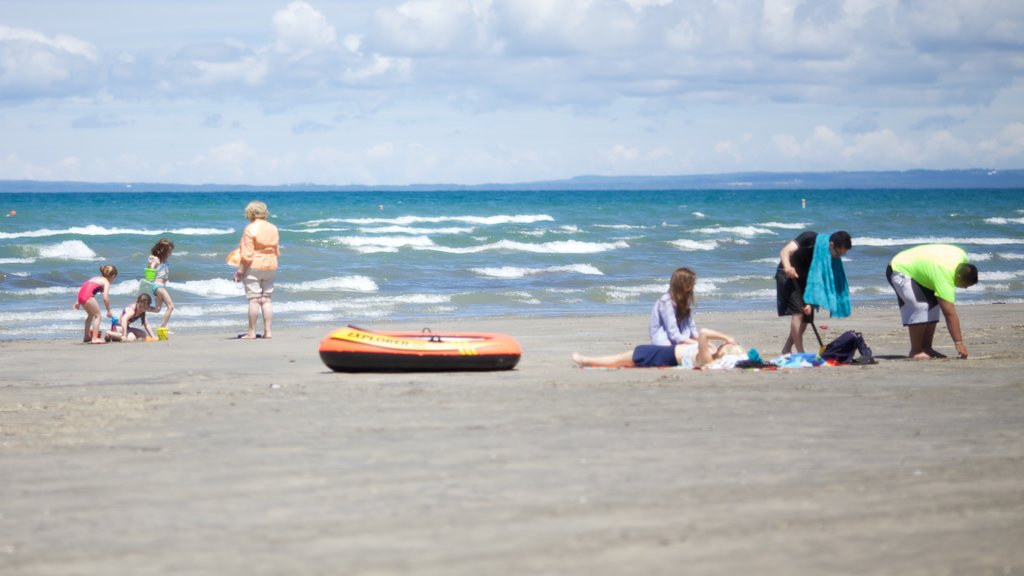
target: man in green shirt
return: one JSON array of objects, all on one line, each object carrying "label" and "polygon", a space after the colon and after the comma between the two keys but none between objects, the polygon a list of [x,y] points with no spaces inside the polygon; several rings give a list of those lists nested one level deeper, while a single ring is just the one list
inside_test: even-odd
[{"label": "man in green shirt", "polygon": [[978,282],[978,269],[968,262],[967,253],[958,247],[945,244],[928,244],[910,248],[899,253],[892,259],[886,271],[887,278],[897,295],[903,323],[908,329],[911,345],[909,356],[914,359],[942,358],[946,356],[933,349],[933,339],[941,310],[960,358],[968,358],[968,352],[963,340],[959,319],[955,305],[955,288],[968,288]]}]

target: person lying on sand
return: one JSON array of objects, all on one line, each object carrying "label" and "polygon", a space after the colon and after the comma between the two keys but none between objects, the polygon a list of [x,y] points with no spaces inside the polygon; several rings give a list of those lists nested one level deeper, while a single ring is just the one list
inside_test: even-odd
[{"label": "person lying on sand", "polygon": [[[700,369],[727,355],[743,356],[745,352],[731,336],[703,327],[699,333],[697,343],[670,345],[639,345],[631,351],[603,356],[585,356],[575,352],[570,357],[580,367],[605,367],[609,368],[628,367],[675,367]],[[722,342],[716,346],[712,342]]]}]

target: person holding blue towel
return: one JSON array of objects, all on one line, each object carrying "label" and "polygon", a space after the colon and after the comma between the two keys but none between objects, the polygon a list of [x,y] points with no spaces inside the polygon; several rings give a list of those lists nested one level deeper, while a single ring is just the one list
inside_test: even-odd
[{"label": "person holding blue towel", "polygon": [[835,318],[848,316],[850,311],[849,292],[841,259],[852,247],[851,235],[845,231],[837,231],[829,236],[806,230],[782,248],[776,273],[777,309],[779,317],[790,316],[789,332],[781,354],[804,353],[803,336],[809,322],[813,321],[814,306],[825,306]]}]

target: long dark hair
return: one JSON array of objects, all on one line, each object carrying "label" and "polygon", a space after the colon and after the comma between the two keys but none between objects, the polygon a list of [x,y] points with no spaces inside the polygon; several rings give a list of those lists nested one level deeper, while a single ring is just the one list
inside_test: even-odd
[{"label": "long dark hair", "polygon": [[161,263],[166,262],[169,257],[170,253],[174,248],[174,243],[168,239],[160,239],[153,247],[151,250],[151,254],[159,259]]},{"label": "long dark hair", "polygon": [[696,301],[694,289],[696,282],[696,275],[690,268],[682,267],[675,270],[672,275],[670,280],[668,293],[675,306],[676,317],[677,323],[682,323],[688,315],[689,316]]}]

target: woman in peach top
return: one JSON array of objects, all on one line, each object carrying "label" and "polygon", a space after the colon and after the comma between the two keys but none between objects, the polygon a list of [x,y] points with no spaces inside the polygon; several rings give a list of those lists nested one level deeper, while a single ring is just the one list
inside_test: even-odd
[{"label": "woman in peach top", "polygon": [[244,231],[239,246],[239,254],[238,267],[234,277],[235,282],[243,281],[248,301],[248,332],[239,338],[250,339],[257,339],[256,327],[258,316],[262,312],[264,327],[262,338],[272,338],[272,324],[273,314],[271,298],[274,286],[274,277],[278,267],[279,245],[279,235],[277,227],[266,221],[268,210],[265,202],[253,201],[248,204],[245,210],[246,217],[251,221]]}]

